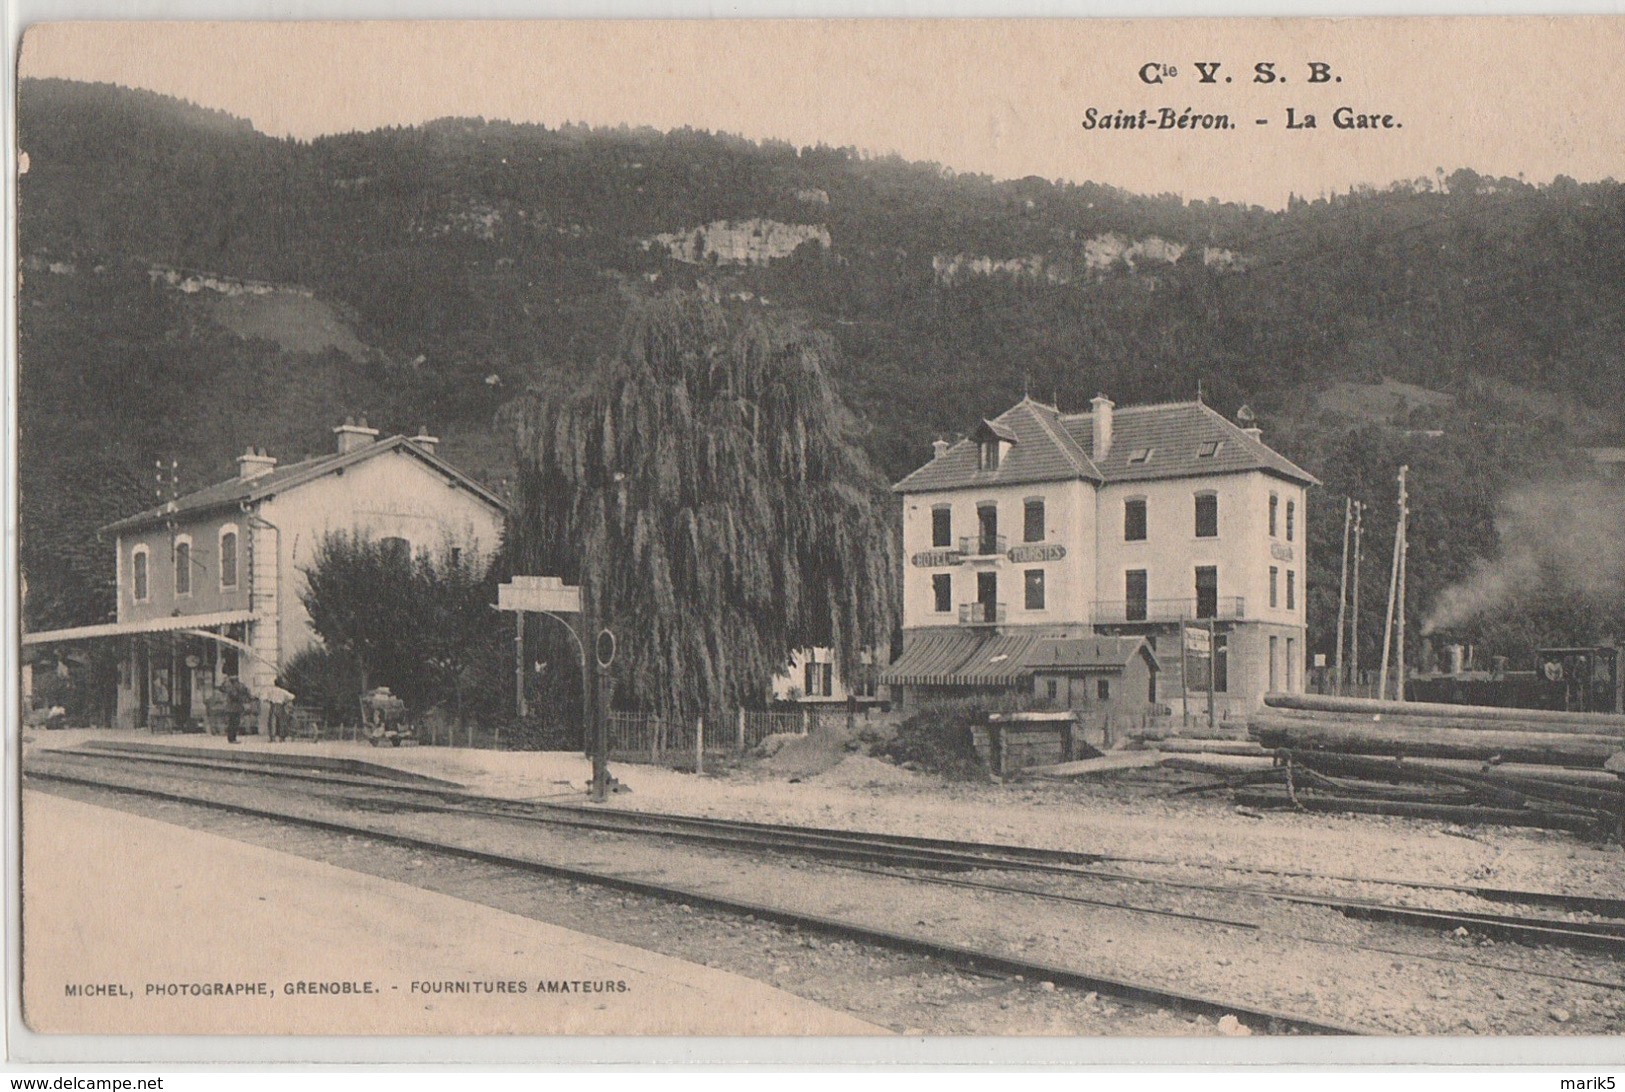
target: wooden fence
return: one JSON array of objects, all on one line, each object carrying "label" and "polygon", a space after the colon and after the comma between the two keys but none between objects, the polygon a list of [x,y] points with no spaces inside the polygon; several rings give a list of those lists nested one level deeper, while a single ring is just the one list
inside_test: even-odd
[{"label": "wooden fence", "polygon": [[693,722],[684,723],[643,713],[615,712],[608,715],[608,749],[611,757],[620,761],[643,762],[694,767],[698,750],[703,750],[702,762],[719,761],[748,752],[775,734],[805,735],[810,732],[847,727],[849,716],[845,707],[827,710],[814,708],[788,711],[761,711],[740,709],[721,716],[698,718]]}]

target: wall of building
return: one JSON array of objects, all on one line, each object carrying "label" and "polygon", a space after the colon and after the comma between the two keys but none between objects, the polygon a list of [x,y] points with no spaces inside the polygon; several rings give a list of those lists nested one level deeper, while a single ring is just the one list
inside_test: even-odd
[{"label": "wall of building", "polygon": [[316,641],[300,596],[305,580],[302,569],[311,564],[320,541],[332,532],[361,532],[373,538],[398,537],[408,540],[414,555],[426,549],[435,554],[454,546],[488,561],[499,545],[503,522],[501,513],[459,484],[454,484],[414,456],[397,450],[381,457],[357,463],[261,503],[259,514],[277,530],[255,541],[279,541],[275,612],[280,633],[280,662],[284,663]]},{"label": "wall of building", "polygon": [[[180,614],[202,614],[248,609],[247,532],[243,515],[235,510],[201,516],[182,523],[173,529],[160,527],[123,535],[116,539],[119,622],[138,622]],[[237,532],[237,575],[234,587],[221,586],[220,531],[229,528]],[[176,594],[176,546],[184,537],[190,541],[191,593]],[[136,601],[133,554],[139,547],[146,547],[148,560],[148,598],[144,601]]]},{"label": "wall of building", "polygon": [[[1052,626],[1088,624],[1094,584],[1095,540],[1093,490],[1092,484],[1078,480],[911,494],[905,498],[903,536],[904,561],[904,629],[958,626],[958,607],[977,600],[977,572],[998,573],[998,600],[1007,606],[1006,623],[1011,626]],[[979,534],[978,507],[991,502],[998,508],[998,533],[1006,538],[1007,553],[991,559],[961,559],[951,564],[916,564],[916,559],[931,561],[940,548],[932,546],[932,511],[939,505],[951,506],[951,549],[957,550],[961,538]],[[1041,544],[1024,541],[1024,508],[1029,497],[1045,500],[1045,536]],[[1030,611],[1025,608],[1025,571],[1034,569],[1045,572],[1045,608]],[[1009,560],[1009,549],[1036,545],[1062,547],[1065,557],[1017,562]],[[933,575],[949,573],[953,579],[952,609],[945,614],[934,611]]]},{"label": "wall of building", "polygon": [[[1127,571],[1144,570],[1147,574],[1147,595],[1150,600],[1195,600],[1195,568],[1216,566],[1222,618],[1236,617],[1234,600],[1240,598],[1240,618],[1302,624],[1305,618],[1303,593],[1304,488],[1258,472],[1198,478],[1108,484],[1098,491],[1099,557],[1097,599],[1107,604],[1124,602]],[[1217,495],[1218,536],[1199,539],[1195,533],[1195,496],[1207,491]],[[1124,502],[1138,497],[1146,500],[1147,534],[1144,541],[1124,540]],[[1286,570],[1297,571],[1296,603],[1292,612],[1285,609]],[[1276,538],[1268,535],[1268,501],[1273,491],[1280,499]],[[1269,608],[1268,576],[1271,565],[1280,569],[1278,607]],[[1288,500],[1296,507],[1294,542],[1285,541],[1285,513]],[[1278,554],[1290,553],[1291,561],[1272,555],[1272,546]]]}]

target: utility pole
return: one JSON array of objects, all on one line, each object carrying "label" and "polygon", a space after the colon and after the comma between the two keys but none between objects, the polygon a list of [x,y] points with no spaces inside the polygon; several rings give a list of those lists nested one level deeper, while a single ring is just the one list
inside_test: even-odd
[{"label": "utility pole", "polygon": [[1208,666],[1209,670],[1208,687],[1208,717],[1210,730],[1216,728],[1216,667],[1217,649],[1215,620],[1210,617],[1207,624],[1208,640]]},{"label": "utility pole", "polygon": [[1185,626],[1185,617],[1182,610],[1179,625],[1179,641],[1181,653],[1181,683],[1183,719],[1183,726],[1187,731],[1190,727],[1189,692],[1188,680],[1189,666],[1189,659]]},{"label": "utility pole", "polygon": [[527,715],[527,709],[525,693],[525,656],[524,639],[525,613],[521,610],[515,610],[516,621],[514,642],[515,646],[515,701],[516,719],[523,720]]},{"label": "utility pole", "polygon": [[1399,471],[1399,517],[1396,524],[1391,570],[1389,595],[1385,619],[1382,654],[1379,675],[1379,699],[1386,699],[1391,647],[1393,642],[1395,610],[1398,598],[1405,530],[1406,490],[1406,477],[1409,466],[1402,466]]},{"label": "utility pole", "polygon": [[1354,503],[1351,497],[1345,500],[1345,521],[1343,535],[1339,603],[1337,619],[1335,660],[1334,665],[1335,693],[1341,695],[1343,691],[1344,667],[1344,639],[1348,582],[1350,537]]},{"label": "utility pole", "polygon": [[1354,541],[1352,576],[1350,635],[1350,678],[1357,686],[1360,676],[1360,570],[1362,555],[1363,502],[1355,501],[1353,537]]},{"label": "utility pole", "polygon": [[1409,467],[1401,467],[1399,482],[1399,497],[1400,515],[1396,628],[1397,662],[1396,699],[1402,702],[1406,700],[1406,581],[1408,561],[1408,495],[1406,485],[1406,473]]}]

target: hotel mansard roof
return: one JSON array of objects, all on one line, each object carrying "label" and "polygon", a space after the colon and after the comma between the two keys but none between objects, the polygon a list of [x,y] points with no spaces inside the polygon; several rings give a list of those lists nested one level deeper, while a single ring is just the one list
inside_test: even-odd
[{"label": "hotel mansard roof", "polygon": [[[1319,485],[1317,479],[1200,401],[1112,408],[1112,438],[1104,460],[1092,459],[1093,413],[1068,414],[1026,397],[1020,403],[991,421],[984,421],[968,436],[894,485],[894,492],[911,493],[1080,479],[1103,484],[1260,471],[1307,485]],[[1011,445],[995,469],[980,469],[979,443],[986,434],[1000,437]]]},{"label": "hotel mansard roof", "polygon": [[418,458],[459,486],[498,510],[506,511],[507,506],[500,498],[442,459],[412,442],[412,438],[398,435],[366,445],[350,452],[316,456],[248,479],[234,478],[212,485],[102,527],[101,533],[116,534],[164,523],[183,517],[256,502],[374,457],[398,450]]}]

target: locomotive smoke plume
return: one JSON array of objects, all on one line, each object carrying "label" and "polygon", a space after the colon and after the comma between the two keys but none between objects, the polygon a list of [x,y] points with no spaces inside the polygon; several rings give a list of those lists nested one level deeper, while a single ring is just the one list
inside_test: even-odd
[{"label": "locomotive smoke plume", "polygon": [[1499,557],[1478,561],[1468,576],[1439,595],[1422,627],[1424,634],[1455,628],[1525,597],[1537,595],[1575,595],[1625,600],[1625,482],[1581,480],[1546,483],[1520,488],[1502,498],[1496,520],[1500,546]]}]

